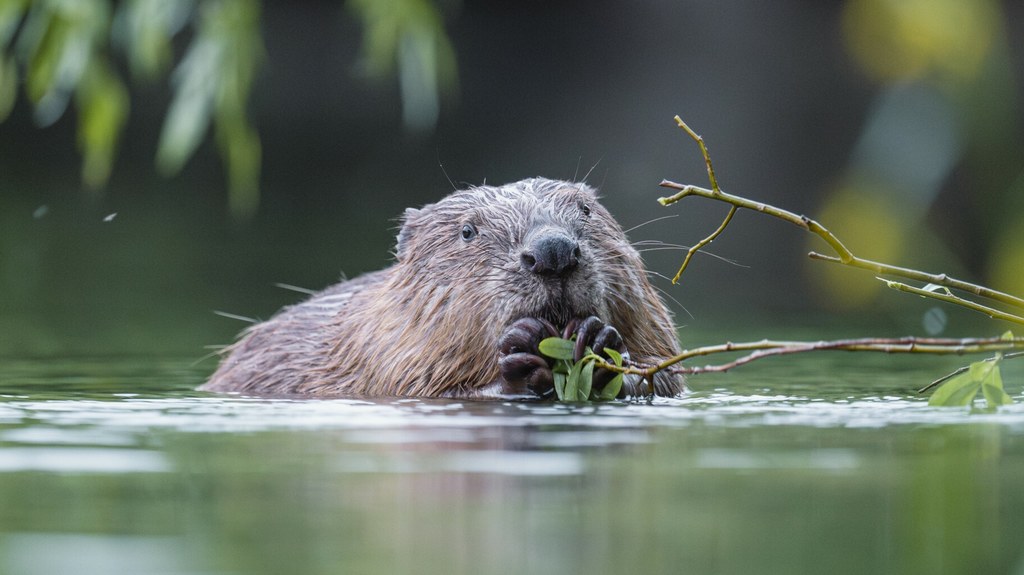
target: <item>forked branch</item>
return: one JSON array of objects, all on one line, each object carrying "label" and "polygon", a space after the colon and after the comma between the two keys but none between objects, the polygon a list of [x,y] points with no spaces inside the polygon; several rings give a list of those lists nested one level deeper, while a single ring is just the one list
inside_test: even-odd
[{"label": "forked branch", "polygon": [[[837,255],[833,256],[812,252],[807,255],[813,259],[831,262],[872,271],[876,273],[900,277],[954,289],[996,301],[1015,308],[1024,309],[1024,299],[1010,294],[941,274],[934,274],[873,261],[856,256],[827,228],[813,219],[764,203],[725,193],[719,187],[710,156],[702,137],[695,133],[680,117],[675,116],[676,124],[698,143],[707,166],[711,189],[664,180],[659,185],[663,187],[678,190],[675,194],[657,200],[666,207],[689,196],[698,196],[730,204],[730,211],[714,232],[690,248],[672,283],[677,282],[695,253],[718,237],[730,223],[736,211],[741,208],[759,212],[776,217],[817,235],[829,245]],[[919,288],[903,289],[904,284],[894,283],[890,287],[959,305],[985,314],[991,317],[1024,325],[1024,317],[979,304],[958,296]]]}]

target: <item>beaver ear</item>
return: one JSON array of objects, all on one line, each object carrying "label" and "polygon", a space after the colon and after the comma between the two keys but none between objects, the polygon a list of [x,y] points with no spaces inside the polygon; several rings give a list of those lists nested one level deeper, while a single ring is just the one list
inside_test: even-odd
[{"label": "beaver ear", "polygon": [[422,210],[411,208],[407,208],[401,218],[402,225],[397,237],[395,253],[398,261],[404,261],[408,251],[408,247],[410,242]]}]

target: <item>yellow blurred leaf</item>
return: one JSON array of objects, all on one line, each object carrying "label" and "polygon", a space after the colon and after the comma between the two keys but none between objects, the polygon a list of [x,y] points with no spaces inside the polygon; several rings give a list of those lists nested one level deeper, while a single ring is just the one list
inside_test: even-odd
[{"label": "yellow blurred leaf", "polygon": [[[898,207],[885,190],[875,187],[847,184],[828,197],[820,213],[819,221],[824,222],[851,249],[859,255],[876,261],[897,262],[901,260],[904,250],[905,236],[904,223],[897,218]],[[822,284],[821,292],[830,306],[839,309],[855,309],[867,306],[884,285],[868,275],[840,266],[812,265],[811,270],[814,278]]]},{"label": "yellow blurred leaf", "polygon": [[931,74],[960,81],[972,79],[980,70],[997,34],[1002,30],[999,5],[992,0],[848,0],[844,9],[842,24],[847,47],[857,62],[870,76],[883,81]]},{"label": "yellow blurred leaf", "polygon": [[988,261],[989,281],[994,288],[1016,295],[1024,295],[1024,250],[1024,218],[1019,218],[1015,221],[1010,221],[1006,223],[993,245]]}]

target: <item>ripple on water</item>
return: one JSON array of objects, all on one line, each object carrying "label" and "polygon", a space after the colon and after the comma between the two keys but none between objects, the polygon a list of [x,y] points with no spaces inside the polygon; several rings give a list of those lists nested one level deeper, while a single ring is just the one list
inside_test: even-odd
[{"label": "ripple on water", "polygon": [[[467,441],[474,429],[515,426],[568,426],[575,435],[552,433],[541,436],[548,445],[584,444],[595,440],[578,430],[604,430],[607,443],[642,443],[647,440],[643,429],[695,425],[735,427],[790,425],[814,427],[875,428],[896,425],[978,423],[993,423],[1024,431],[1024,404],[1007,405],[992,413],[962,408],[932,408],[924,400],[885,395],[826,401],[791,395],[745,395],[716,392],[675,399],[659,399],[652,403],[619,403],[590,405],[472,402],[407,399],[375,401],[345,399],[311,400],[192,396],[158,399],[123,398],[115,401],[82,400],[10,401],[0,404],[0,422],[32,422],[36,425],[3,433],[0,440],[11,443],[64,443],[121,444],[117,432],[142,432],[159,429],[187,432],[249,432],[292,429],[347,429],[355,442],[406,443],[429,441]],[[71,436],[55,430],[78,428]],[[90,428],[89,435],[83,435],[82,428]]]}]

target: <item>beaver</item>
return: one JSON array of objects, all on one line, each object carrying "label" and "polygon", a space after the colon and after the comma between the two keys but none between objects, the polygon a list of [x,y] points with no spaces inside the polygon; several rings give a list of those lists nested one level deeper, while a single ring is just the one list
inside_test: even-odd
[{"label": "beaver", "polygon": [[[202,389],[264,395],[544,398],[553,395],[552,361],[541,356],[537,345],[545,336],[576,336],[577,360],[588,346],[595,350],[614,349],[640,364],[676,355],[679,349],[671,314],[649,282],[639,253],[630,245],[620,225],[599,202],[595,189],[582,183],[533,178],[501,186],[480,185],[458,190],[438,202],[404,212],[391,266],[334,285],[244,331]],[[654,377],[656,394],[674,396],[686,390],[683,376],[661,372]],[[637,376],[626,377],[619,397],[647,394],[647,385]],[[615,374],[600,369],[594,375],[594,389],[601,389]]]}]

